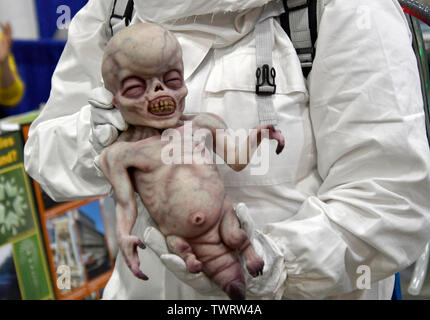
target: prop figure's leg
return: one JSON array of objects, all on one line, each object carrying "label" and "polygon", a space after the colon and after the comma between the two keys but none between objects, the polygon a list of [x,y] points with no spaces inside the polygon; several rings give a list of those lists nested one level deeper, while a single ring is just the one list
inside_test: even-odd
[{"label": "prop figure's leg", "polygon": [[202,264],[196,257],[189,243],[184,239],[180,237],[172,235],[168,235],[166,239],[167,244],[170,250],[171,251],[181,257],[185,262],[188,270],[192,273],[199,273],[202,269]]},{"label": "prop figure's leg", "polygon": [[220,232],[223,242],[232,249],[237,249],[242,253],[245,259],[248,272],[254,277],[255,277],[263,273],[264,262],[256,252],[249,239],[248,236],[244,230],[240,228],[240,223],[229,200],[225,199],[224,206],[224,213],[220,227]]}]

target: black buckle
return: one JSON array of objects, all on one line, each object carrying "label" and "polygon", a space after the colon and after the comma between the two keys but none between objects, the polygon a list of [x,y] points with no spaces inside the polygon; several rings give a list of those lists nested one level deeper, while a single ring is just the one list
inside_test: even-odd
[{"label": "black buckle", "polygon": [[311,47],[307,48],[297,48],[296,51],[299,56],[303,54],[311,54],[312,58],[312,61],[315,57],[315,54],[316,52],[314,47]]},{"label": "black buckle", "polygon": [[304,4],[297,6],[289,8],[287,3],[287,6],[289,11],[295,11],[307,8],[308,6],[309,8],[310,0],[307,0]]},{"label": "black buckle", "polygon": [[259,95],[271,95],[276,93],[276,86],[275,82],[276,72],[274,68],[270,68],[270,76],[269,73],[269,65],[266,64],[261,67],[258,67],[256,71],[256,76],[257,80],[256,87],[256,93]]}]

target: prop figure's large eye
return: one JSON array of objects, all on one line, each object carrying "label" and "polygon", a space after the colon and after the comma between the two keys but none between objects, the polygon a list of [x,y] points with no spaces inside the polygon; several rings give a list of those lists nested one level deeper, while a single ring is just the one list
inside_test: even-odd
[{"label": "prop figure's large eye", "polygon": [[146,89],[146,85],[145,81],[138,78],[129,78],[123,81],[122,90],[122,95],[127,98],[131,98],[131,99],[140,97],[144,94]]},{"label": "prop figure's large eye", "polygon": [[183,85],[183,80],[181,75],[178,71],[174,70],[167,72],[164,76],[163,82],[164,80],[165,85],[172,89],[180,89]]}]

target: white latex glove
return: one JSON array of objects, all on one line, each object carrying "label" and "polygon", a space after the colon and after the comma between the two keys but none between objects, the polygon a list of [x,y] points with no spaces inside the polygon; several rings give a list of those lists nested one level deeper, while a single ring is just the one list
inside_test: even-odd
[{"label": "white latex glove", "polygon": [[273,240],[263,233],[255,228],[254,223],[248,212],[247,206],[243,203],[238,203],[235,208],[235,211],[242,228],[247,234],[258,255],[263,259],[265,263],[262,275],[254,278],[247,272],[244,259],[240,256],[240,259],[246,280],[247,292],[247,298],[250,299],[254,298],[275,299],[281,299],[285,289],[285,283],[287,276],[285,261],[284,257],[281,251]]},{"label": "white latex glove", "polygon": [[118,109],[113,106],[113,94],[102,86],[92,90],[88,101],[91,106],[91,130],[90,141],[96,153],[94,164],[101,174],[102,174],[98,163],[100,155],[104,148],[110,145],[118,138],[119,132],[127,130],[128,125],[123,118]]},{"label": "white latex glove", "polygon": [[[256,251],[263,259],[265,263],[263,274],[253,278],[247,271],[245,262],[240,258],[247,285],[247,298],[256,298],[277,299],[281,298],[284,291],[284,285],[287,275],[283,256],[280,250],[272,240],[262,233],[254,228],[254,224],[248,213],[248,209],[244,203],[239,203],[236,207],[236,213],[241,224],[241,226],[247,233]],[[200,293],[206,295],[226,295],[202,272],[195,274],[189,272],[183,259],[177,255],[170,253],[167,247],[164,235],[154,227],[147,227],[144,233],[144,243],[155,252],[164,264],[176,277],[190,286]]]},{"label": "white latex glove", "polygon": [[223,294],[221,290],[202,272],[196,273],[190,273],[187,268],[184,260],[177,255],[170,253],[167,247],[164,235],[160,231],[153,227],[147,227],[144,232],[143,241],[147,247],[148,247],[155,253],[156,253],[165,266],[169,270],[179,279],[200,293],[206,295],[213,295],[222,296]]}]

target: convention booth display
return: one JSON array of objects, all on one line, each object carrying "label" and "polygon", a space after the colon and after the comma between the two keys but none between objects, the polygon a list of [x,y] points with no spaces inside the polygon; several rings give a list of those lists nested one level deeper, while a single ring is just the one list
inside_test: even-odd
[{"label": "convention booth display", "polygon": [[13,126],[9,128],[2,127],[0,138],[0,300],[7,299],[54,299],[53,289],[48,267],[47,254],[44,248],[42,232],[39,226],[37,203],[34,196],[31,180],[25,172],[23,161],[23,137],[22,132],[18,126]]},{"label": "convention booth display", "polygon": [[29,299],[33,300],[46,299],[100,299],[104,288],[111,275],[113,264],[113,255],[110,250],[108,241],[114,241],[114,239],[107,239],[103,217],[104,203],[100,197],[84,200],[58,203],[52,200],[24,171],[23,158],[23,148],[31,121],[38,115],[37,111],[25,114],[5,119],[0,124],[0,281],[0,299]]}]

